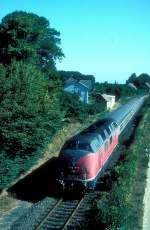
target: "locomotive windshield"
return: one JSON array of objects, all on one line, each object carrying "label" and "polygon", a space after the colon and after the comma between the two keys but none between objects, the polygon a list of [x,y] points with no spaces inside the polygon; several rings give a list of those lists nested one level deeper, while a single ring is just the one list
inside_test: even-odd
[{"label": "locomotive windshield", "polygon": [[89,143],[84,143],[76,140],[72,140],[72,141],[67,142],[65,146],[65,150],[66,149],[81,150],[92,151],[91,147]]}]

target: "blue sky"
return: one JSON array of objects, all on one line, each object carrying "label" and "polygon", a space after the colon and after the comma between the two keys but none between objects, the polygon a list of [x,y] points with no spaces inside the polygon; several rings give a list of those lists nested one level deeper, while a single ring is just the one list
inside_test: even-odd
[{"label": "blue sky", "polygon": [[94,75],[97,81],[101,82],[105,81],[112,82],[117,81],[123,84],[134,71],[138,75],[144,72],[150,74],[150,0],[53,0],[55,1],[47,0],[0,0],[0,19],[10,12],[17,10],[23,10],[28,12],[32,12],[49,19],[51,27],[53,27],[61,33],[61,46],[65,56],[61,63],[57,63],[57,68],[61,70],[69,70],[78,71],[84,74],[90,74]]}]

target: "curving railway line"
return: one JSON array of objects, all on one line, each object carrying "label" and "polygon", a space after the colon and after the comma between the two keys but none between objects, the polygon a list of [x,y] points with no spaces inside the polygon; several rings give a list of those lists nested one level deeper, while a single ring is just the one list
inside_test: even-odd
[{"label": "curving railway line", "polygon": [[16,221],[13,223],[10,229],[13,230],[40,230],[57,229],[61,229],[65,230],[77,227],[79,227],[82,222],[83,222],[87,212],[89,212],[92,201],[94,199],[99,196],[99,192],[96,191],[91,193],[85,194],[82,198],[73,200],[65,200],[61,198],[59,199],[52,199],[48,197],[34,205],[23,215]]}]

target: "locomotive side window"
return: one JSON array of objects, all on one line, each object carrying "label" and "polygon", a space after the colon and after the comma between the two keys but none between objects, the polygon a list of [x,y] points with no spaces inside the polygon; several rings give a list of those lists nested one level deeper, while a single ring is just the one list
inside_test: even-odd
[{"label": "locomotive side window", "polygon": [[107,131],[106,130],[105,128],[104,132],[107,138],[109,138],[109,135]]},{"label": "locomotive side window", "polygon": [[101,135],[103,140],[105,141],[106,140],[106,136],[103,130],[102,129],[100,133]]},{"label": "locomotive side window", "polygon": [[104,147],[105,151],[105,153],[108,149],[108,142],[107,140]]},{"label": "locomotive side window", "polygon": [[114,128],[111,123],[109,126],[109,128],[111,131],[112,133],[114,130]]},{"label": "locomotive side window", "polygon": [[103,158],[105,154],[105,153],[104,149],[101,153],[101,158]]},{"label": "locomotive side window", "polygon": [[109,127],[106,127],[106,130],[109,135],[111,135],[111,131],[110,131]]},{"label": "locomotive side window", "polygon": [[112,142],[112,135],[110,138],[110,145]]},{"label": "locomotive side window", "polygon": [[113,122],[112,124],[114,128],[117,128],[118,127],[117,123]]},{"label": "locomotive side window", "polygon": [[99,147],[101,147],[103,143],[103,140],[100,134],[99,135],[98,133],[97,138],[99,145]]},{"label": "locomotive side window", "polygon": [[111,127],[114,132],[115,128],[113,125],[113,124],[111,124]]}]

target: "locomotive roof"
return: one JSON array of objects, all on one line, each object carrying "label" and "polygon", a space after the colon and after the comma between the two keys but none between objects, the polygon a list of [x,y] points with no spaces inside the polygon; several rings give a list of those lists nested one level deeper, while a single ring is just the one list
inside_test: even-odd
[{"label": "locomotive roof", "polygon": [[109,118],[110,119],[105,119],[99,120],[94,123],[85,129],[75,136],[74,136],[70,139],[67,141],[78,140],[83,142],[87,142],[87,143],[92,141],[92,140],[97,138],[97,134],[104,130],[107,127],[112,124],[113,120]]},{"label": "locomotive roof", "polygon": [[[111,132],[112,131],[107,129],[112,122],[112,120],[107,119],[109,120],[104,119],[106,120],[101,120],[97,122],[96,122],[80,133],[73,137],[67,141],[66,142],[63,147],[62,150],[73,149],[76,145],[76,149],[80,149],[80,147],[84,145],[84,147],[86,151],[86,146],[88,146],[92,145],[95,150],[99,148],[103,144],[107,137],[108,136],[104,133],[104,129],[108,135],[109,136]],[[109,130],[109,134],[108,132]],[[95,152],[94,150],[93,152]]]},{"label": "locomotive roof", "polygon": [[99,120],[95,122],[91,125],[82,131],[80,134],[84,134],[92,132],[95,130],[100,129],[98,128],[104,129],[104,128],[109,126],[113,121],[113,119],[111,118],[104,118],[106,119]]}]

